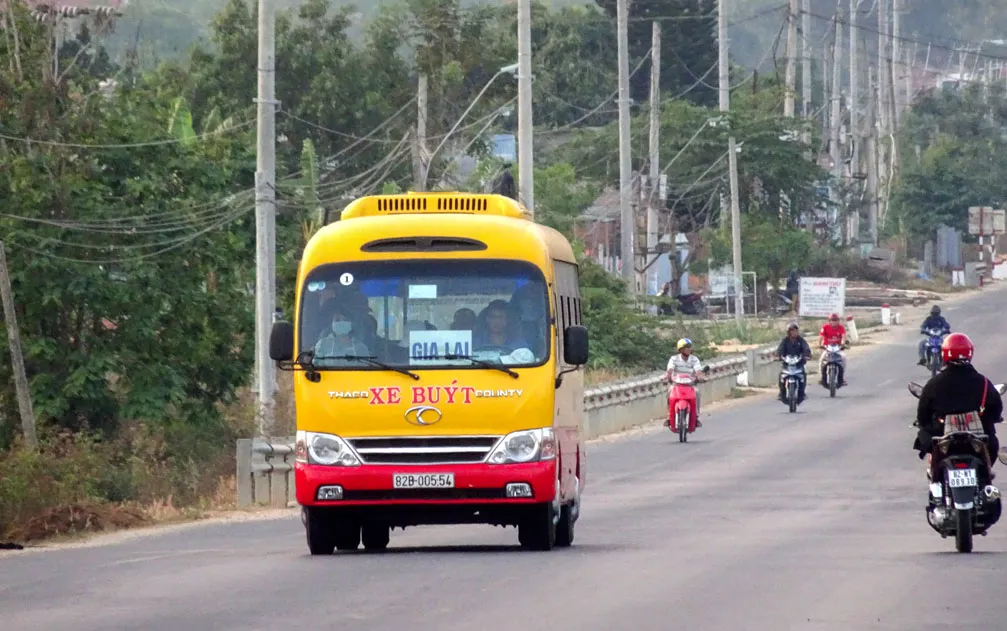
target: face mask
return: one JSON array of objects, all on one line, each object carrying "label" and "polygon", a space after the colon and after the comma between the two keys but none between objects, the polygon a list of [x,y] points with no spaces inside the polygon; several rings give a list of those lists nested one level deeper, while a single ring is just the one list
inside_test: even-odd
[{"label": "face mask", "polygon": [[332,332],[336,335],[348,335],[352,328],[352,323],[347,321],[336,321],[331,324],[331,328]]}]

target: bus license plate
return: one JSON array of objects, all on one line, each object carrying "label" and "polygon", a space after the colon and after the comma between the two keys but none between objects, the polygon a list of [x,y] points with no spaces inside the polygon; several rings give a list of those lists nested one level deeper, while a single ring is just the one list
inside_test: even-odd
[{"label": "bus license plate", "polygon": [[393,488],[398,489],[429,488],[454,488],[455,482],[453,473],[395,473],[393,476]]},{"label": "bus license plate", "polygon": [[951,469],[949,472],[949,487],[954,488],[977,486],[976,469]]}]

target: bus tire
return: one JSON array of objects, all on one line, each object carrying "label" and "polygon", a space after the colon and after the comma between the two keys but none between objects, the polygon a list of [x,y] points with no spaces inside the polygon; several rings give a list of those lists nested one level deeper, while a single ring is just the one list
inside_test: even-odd
[{"label": "bus tire", "polygon": [[311,507],[304,507],[303,512],[307,544],[311,555],[332,555],[336,546],[336,539],[331,515],[323,509]]},{"label": "bus tire", "polygon": [[529,550],[546,551],[551,550],[556,545],[557,533],[557,523],[554,506],[551,501],[533,507],[518,528],[519,542],[521,546]]},{"label": "bus tire", "polygon": [[573,504],[571,503],[562,507],[559,521],[556,527],[556,534],[555,547],[570,547],[573,543],[575,536],[575,521],[573,518]]}]

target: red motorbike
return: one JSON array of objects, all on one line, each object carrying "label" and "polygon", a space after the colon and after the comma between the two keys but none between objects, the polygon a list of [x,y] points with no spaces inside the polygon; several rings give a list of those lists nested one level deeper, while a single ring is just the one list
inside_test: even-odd
[{"label": "red motorbike", "polygon": [[[672,383],[669,389],[668,399],[669,403],[669,421],[668,425],[671,431],[678,434],[680,442],[687,442],[688,434],[693,433],[696,429],[698,418],[697,403],[695,387],[697,376],[685,373],[674,373],[671,378]],[[709,372],[709,367],[704,367],[703,372]]]}]

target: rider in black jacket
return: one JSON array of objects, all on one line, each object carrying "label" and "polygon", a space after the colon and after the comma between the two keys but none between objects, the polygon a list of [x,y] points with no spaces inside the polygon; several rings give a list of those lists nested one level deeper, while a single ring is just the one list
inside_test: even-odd
[{"label": "rider in black jacket", "polygon": [[[807,360],[811,358],[811,350],[809,345],[805,339],[799,334],[799,328],[797,322],[791,322],[788,324],[787,335],[780,343],[775,354],[777,360],[788,355],[796,355],[802,358],[799,366],[803,368],[805,367]],[[805,371],[803,379],[799,382],[798,403],[805,401],[805,395],[807,376]],[[785,401],[785,389],[784,384],[781,380],[779,386],[779,400]]]},{"label": "rider in black jacket", "polygon": [[[931,310],[930,314],[921,325],[920,332],[921,335],[926,335],[928,329],[934,329],[942,331],[946,335],[951,332],[950,323],[941,314],[940,306],[934,305]],[[926,347],[929,340],[925,337],[919,341],[918,348],[918,365],[922,366],[926,366]]]},{"label": "rider in black jacket", "polygon": [[[942,346],[942,357],[946,367],[926,383],[920,394],[917,413],[918,435],[913,447],[919,452],[922,460],[931,450],[932,437],[941,435],[944,429],[936,422],[947,414],[961,414],[973,411],[979,412],[982,425],[989,439],[989,452],[991,464],[997,460],[999,448],[995,425],[1001,418],[1003,411],[1002,397],[992,383],[970,363],[974,353],[974,345],[964,333],[955,333],[947,337]],[[985,392],[985,404],[981,404]]]}]

